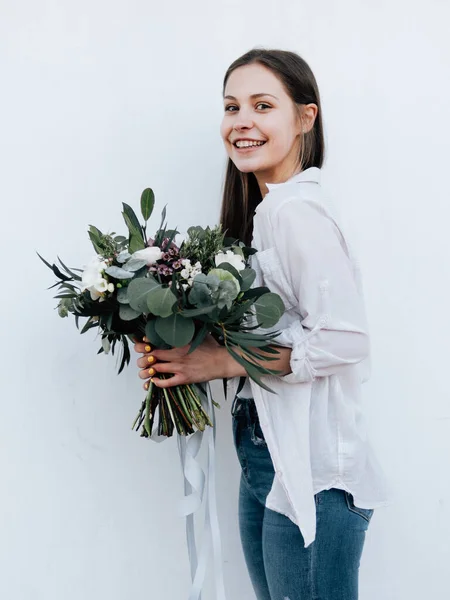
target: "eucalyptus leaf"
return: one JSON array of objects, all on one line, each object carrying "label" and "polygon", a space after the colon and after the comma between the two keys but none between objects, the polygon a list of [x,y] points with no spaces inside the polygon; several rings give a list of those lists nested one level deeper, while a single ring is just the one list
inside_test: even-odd
[{"label": "eucalyptus leaf", "polygon": [[269,288],[264,286],[259,286],[261,287],[256,287],[252,288],[245,292],[244,293],[242,297],[244,299],[257,298],[265,294],[270,292]]},{"label": "eucalyptus leaf", "polygon": [[144,219],[147,222],[150,217],[152,213],[154,208],[155,198],[153,190],[151,188],[147,188],[142,192],[141,199],[141,212]]},{"label": "eucalyptus leaf", "polygon": [[115,278],[120,280],[123,279],[129,279],[133,278],[133,273],[129,271],[119,267],[115,266],[112,266],[105,269],[105,273]]},{"label": "eucalyptus leaf", "polygon": [[142,268],[146,266],[147,262],[144,260],[136,258],[130,258],[124,265],[123,267],[125,270],[135,272]]},{"label": "eucalyptus leaf", "polygon": [[216,308],[215,305],[210,305],[204,307],[192,309],[185,309],[181,311],[182,316],[189,317],[197,317],[197,316],[209,314]]},{"label": "eucalyptus leaf", "polygon": [[180,347],[190,343],[195,332],[195,326],[192,319],[182,317],[178,312],[166,318],[159,318],[156,320],[155,327],[156,332],[165,342],[174,347]]},{"label": "eucalyptus leaf", "polygon": [[131,258],[131,254],[126,250],[124,250],[120,252],[116,259],[118,262],[122,264],[129,260]]},{"label": "eucalyptus leaf", "polygon": [[188,228],[187,232],[190,237],[198,236],[200,238],[204,238],[205,236],[205,230],[200,226],[193,226]]},{"label": "eucalyptus leaf", "polygon": [[141,315],[141,312],[139,311],[134,310],[130,305],[126,304],[121,304],[119,310],[119,318],[125,321],[129,321],[133,320],[137,318]]},{"label": "eucalyptus leaf", "polygon": [[220,281],[219,288],[217,292],[213,293],[213,298],[216,302],[218,307],[221,309],[225,307],[229,310],[231,309],[234,300],[237,296],[239,292],[236,286],[236,281],[224,280]]},{"label": "eucalyptus leaf", "polygon": [[242,280],[241,289],[241,291],[245,292],[250,289],[255,280],[256,276],[256,272],[252,269],[251,268],[247,268],[239,272]]},{"label": "eucalyptus leaf", "polygon": [[269,328],[275,326],[285,311],[285,307],[283,302],[279,295],[271,292],[261,295],[255,302],[254,305],[256,313],[256,317],[258,322],[262,328]]},{"label": "eucalyptus leaf", "polygon": [[120,304],[129,304],[128,293],[128,287],[122,287],[124,288],[119,288],[117,294],[117,299]]},{"label": "eucalyptus leaf", "polygon": [[114,238],[114,239],[117,243],[121,244],[125,242],[127,238],[124,236],[119,235]]},{"label": "eucalyptus leaf", "polygon": [[143,278],[134,279],[128,286],[128,296],[129,302],[132,308],[141,313],[148,313],[147,296],[153,289],[160,287],[160,284],[152,277],[141,277]]},{"label": "eucalyptus leaf", "polygon": [[147,296],[147,303],[148,309],[153,315],[163,317],[169,317],[173,312],[173,308],[177,301],[177,297],[173,293],[170,287],[163,287],[161,286],[151,291]]},{"label": "eucalyptus leaf", "polygon": [[167,349],[172,347],[166,344],[162,338],[156,333],[155,326],[156,320],[152,319],[147,322],[145,329],[145,335],[153,346],[159,349]]}]

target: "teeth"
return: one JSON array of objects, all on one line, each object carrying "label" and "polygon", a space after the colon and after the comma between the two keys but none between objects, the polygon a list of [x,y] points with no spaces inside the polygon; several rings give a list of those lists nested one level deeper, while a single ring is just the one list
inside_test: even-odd
[{"label": "teeth", "polygon": [[242,140],[236,142],[236,146],[239,148],[249,147],[254,146],[260,146],[264,144],[266,142],[260,141],[252,141]]}]

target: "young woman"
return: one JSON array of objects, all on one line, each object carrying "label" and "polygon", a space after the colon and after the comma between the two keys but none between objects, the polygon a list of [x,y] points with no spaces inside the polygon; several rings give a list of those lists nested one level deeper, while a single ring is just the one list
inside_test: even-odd
[{"label": "young woman", "polygon": [[[320,98],[316,80],[307,63],[294,52],[254,49],[236,60],[227,71],[223,87],[224,111],[221,134],[229,157],[224,189],[221,221],[227,232],[259,249],[251,264],[258,274],[255,285],[265,284],[281,295],[287,310],[277,326],[279,358],[268,365],[284,374],[266,381],[277,394],[270,394],[249,380],[235,398],[232,406],[234,440],[242,470],[239,503],[239,524],[245,559],[258,600],[355,600],[358,596],[358,572],[365,536],[374,509],[386,503],[384,480],[367,440],[361,413],[361,386],[370,350],[359,274],[345,239],[325,199],[320,183],[324,144]],[[187,347],[163,352],[137,342],[136,351],[145,355],[138,360],[142,380],[151,377],[159,387],[216,379],[246,376],[241,366],[211,338],[190,355]],[[157,373],[174,373],[169,380],[158,379]]]}]

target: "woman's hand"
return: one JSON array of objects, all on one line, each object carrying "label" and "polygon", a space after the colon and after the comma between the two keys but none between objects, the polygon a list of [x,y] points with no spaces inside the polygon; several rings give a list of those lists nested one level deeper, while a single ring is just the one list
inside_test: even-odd
[{"label": "woman's hand", "polygon": [[[135,342],[134,350],[145,355],[137,360],[137,364],[140,368],[139,377],[144,380],[151,380],[157,387],[164,388],[178,385],[203,382],[228,377],[246,375],[246,371],[230,355],[227,350],[216,341],[212,336],[208,335],[199,347],[189,354],[190,345],[169,350],[153,349],[149,343]],[[158,378],[157,374],[172,374],[173,376],[167,379]],[[145,382],[144,389],[148,389],[148,381]]]}]

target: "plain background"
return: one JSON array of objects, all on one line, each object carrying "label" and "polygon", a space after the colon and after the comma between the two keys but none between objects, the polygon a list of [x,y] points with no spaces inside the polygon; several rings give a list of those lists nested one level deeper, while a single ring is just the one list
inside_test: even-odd
[{"label": "plain background", "polygon": [[[94,335],[80,336],[71,321],[58,319],[49,287],[55,279],[35,255],[36,250],[53,262],[57,254],[72,266],[83,266],[92,254],[86,231],[89,224],[115,231],[125,230],[120,213],[122,200],[137,208],[142,189],[150,185],[156,192],[157,206],[151,227],[158,226],[160,210],[167,202],[169,223],[180,228],[217,223],[225,155],[218,131],[222,116],[221,83],[227,66],[254,45],[296,50],[310,63],[321,89],[328,150],[323,179],[353,233],[364,274],[373,350],[373,376],[365,389],[366,412],[373,442],[393,487],[394,503],[373,517],[361,568],[361,600],[416,600],[445,596],[448,586],[450,525],[449,290],[448,246],[449,190],[449,4],[443,1],[380,0],[219,2],[211,0],[170,2],[98,0],[0,0],[1,95],[0,180],[2,255],[0,394],[0,596],[12,600],[122,600],[140,597],[180,600],[187,597],[189,577],[183,522],[175,513],[183,488],[174,439],[159,446],[142,439],[129,429],[143,393],[134,365],[117,378],[114,358],[95,355],[99,345]],[[228,597],[233,600],[254,600],[242,556],[237,527],[237,491],[239,472],[230,430],[230,402],[222,403],[218,433],[218,496]],[[209,581],[205,600],[215,598]]]}]

